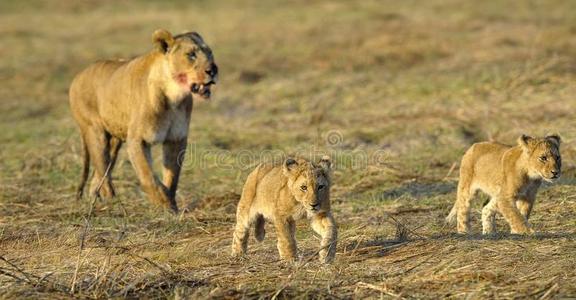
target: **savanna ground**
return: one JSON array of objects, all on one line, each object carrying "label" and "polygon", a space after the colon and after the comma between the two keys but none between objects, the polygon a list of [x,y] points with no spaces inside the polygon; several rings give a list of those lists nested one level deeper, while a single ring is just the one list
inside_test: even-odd
[{"label": "savanna ground", "polygon": [[[394,298],[551,298],[576,297],[576,222],[575,153],[576,3],[569,1],[177,1],[10,1],[0,3],[0,298],[72,298],[144,297],[155,298]],[[67,89],[73,75],[91,62],[102,58],[135,56],[151,49],[150,35],[155,28],[199,31],[213,48],[222,75],[211,102],[195,103],[187,156],[177,198],[184,212],[176,217],[153,206],[142,193],[124,151],[114,174],[118,197],[111,200],[96,200],[90,217],[91,199],[76,201],[73,195],[80,176],[80,138],[68,109]],[[245,176],[259,160],[291,154],[313,157],[327,153],[335,160],[333,207],[340,228],[336,263],[322,267],[314,256],[319,243],[304,222],[298,224],[298,236],[302,259],[294,265],[278,261],[273,229],[268,225],[268,238],[261,244],[250,241],[248,258],[239,261],[229,257],[235,207]],[[459,236],[443,221],[455,198],[459,158],[472,142],[491,139],[513,144],[521,133],[540,135],[555,131],[563,134],[563,179],[541,189],[531,221],[538,233],[535,237],[510,236],[507,225],[499,218],[499,236],[482,238],[478,217],[483,199],[476,200],[472,237]]]}]

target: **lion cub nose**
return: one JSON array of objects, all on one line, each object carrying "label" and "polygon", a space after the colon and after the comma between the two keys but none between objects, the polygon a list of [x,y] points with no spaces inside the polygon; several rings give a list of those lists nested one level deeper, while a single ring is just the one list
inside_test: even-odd
[{"label": "lion cub nose", "polygon": [[551,172],[554,177],[558,177],[559,173],[559,171],[555,170],[551,171]]},{"label": "lion cub nose", "polygon": [[313,204],[309,205],[311,206],[313,210],[318,210],[320,208],[320,204],[318,203]]}]

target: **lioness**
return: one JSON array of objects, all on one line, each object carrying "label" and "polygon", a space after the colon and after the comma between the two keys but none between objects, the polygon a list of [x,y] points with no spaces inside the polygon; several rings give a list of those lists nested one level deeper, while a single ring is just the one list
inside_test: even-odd
[{"label": "lioness", "polygon": [[[198,97],[208,99],[211,94],[211,86],[216,83],[218,71],[211,49],[207,46],[199,34],[190,32],[174,36],[166,30],[160,29],[153,33],[154,50],[130,60],[105,60],[93,64],[78,74],[72,82],[69,93],[71,110],[80,129],[84,150],[83,171],[77,197],[82,197],[83,189],[89,174],[90,160],[95,168],[91,191],[105,197],[115,196],[110,175],[122,143],[126,142],[129,156],[143,189],[154,202],[170,208],[174,211],[178,210],[175,197],[181,166],[179,159],[186,148],[190,117],[193,105],[193,98]],[[151,145],[163,143],[163,181],[157,178],[152,170]],[[99,192],[95,187],[106,176]]]},{"label": "lioness", "polygon": [[232,250],[232,256],[238,256],[246,253],[250,227],[255,226],[255,236],[258,241],[263,241],[265,234],[264,224],[266,220],[272,222],[276,228],[278,240],[277,246],[281,259],[292,261],[296,258],[297,250],[295,235],[295,221],[307,216],[310,220],[312,229],[321,236],[320,262],[329,263],[334,259],[336,248],[337,228],[330,209],[330,181],[331,163],[329,157],[323,157],[317,165],[303,159],[288,159],[280,165],[262,164],[249,174],[243,189],[241,198],[237,208],[237,221],[233,237]]},{"label": "lioness", "polygon": [[476,191],[480,190],[489,195],[491,199],[484,207],[482,211],[483,234],[489,234],[494,232],[496,212],[500,212],[511,227],[511,233],[516,234],[534,233],[527,222],[533,207],[537,191],[543,179],[551,183],[560,177],[561,169],[561,158],[559,149],[561,141],[559,135],[550,135],[543,138],[538,138],[522,135],[518,140],[516,146],[509,146],[494,142],[483,142],[472,145],[462,158],[456,202],[447,218],[448,223],[457,219],[457,229],[459,233],[469,233],[470,202]]}]

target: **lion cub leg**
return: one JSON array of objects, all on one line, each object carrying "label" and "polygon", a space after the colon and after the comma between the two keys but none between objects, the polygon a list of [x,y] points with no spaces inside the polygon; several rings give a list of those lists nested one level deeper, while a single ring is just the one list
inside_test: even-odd
[{"label": "lion cub leg", "polygon": [[482,212],[482,222],[483,234],[491,234],[495,232],[495,219],[497,211],[497,198],[493,197],[492,197],[488,203],[483,207]]},{"label": "lion cub leg", "polygon": [[319,258],[322,263],[331,263],[334,259],[336,251],[337,237],[337,227],[333,217],[329,212],[325,214],[319,214],[314,216],[311,221],[311,226],[313,230],[321,236],[321,241],[319,254]]},{"label": "lion cub leg", "polygon": [[262,242],[264,240],[265,236],[265,220],[263,216],[262,215],[258,215],[255,219],[254,224],[254,232],[255,238],[258,242]]},{"label": "lion cub leg", "polygon": [[535,190],[534,192],[528,194],[527,196],[519,198],[516,202],[516,205],[521,214],[524,216],[526,222],[528,222],[535,200],[536,194]]},{"label": "lion cub leg", "polygon": [[472,156],[471,158],[471,150],[468,150],[462,159],[459,174],[459,178],[456,201],[450,213],[446,219],[450,223],[456,216],[457,224],[457,232],[463,234],[470,232],[470,202],[476,190],[472,189],[474,161]]},{"label": "lion cub leg", "polygon": [[232,256],[237,257],[241,256],[246,254],[249,236],[250,222],[248,216],[241,215],[243,216],[237,215],[237,221],[234,232],[233,236],[232,247]]},{"label": "lion cub leg", "polygon": [[526,219],[520,212],[516,206],[516,198],[509,196],[499,198],[497,203],[498,209],[502,214],[510,226],[512,234],[530,234],[534,232],[528,225]]},{"label": "lion cub leg", "polygon": [[[261,214],[251,215],[251,211],[254,200],[255,202],[256,190],[256,185],[258,173],[258,168],[249,174],[242,191],[242,194],[237,206],[235,232],[234,230],[232,245],[232,256],[239,256],[243,255],[247,252],[247,248],[250,226],[254,223],[255,219],[259,221],[262,217],[261,223],[265,222],[264,221]],[[261,224],[262,228],[264,224]]]},{"label": "lion cub leg", "polygon": [[277,233],[277,246],[281,259],[289,261],[294,261],[297,257],[297,249],[295,237],[295,221],[291,218],[286,219],[284,218],[275,218],[274,223]]},{"label": "lion cub leg", "polygon": [[473,191],[471,189],[471,183],[469,178],[461,178],[459,182],[457,194],[457,199],[454,207],[456,210],[457,225],[457,229],[458,233],[464,234],[470,232],[470,204],[471,200],[474,195]]}]

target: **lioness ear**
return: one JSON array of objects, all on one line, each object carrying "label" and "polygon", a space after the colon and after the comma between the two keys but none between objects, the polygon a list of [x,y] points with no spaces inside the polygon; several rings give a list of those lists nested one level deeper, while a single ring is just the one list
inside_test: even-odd
[{"label": "lioness ear", "polygon": [[561,141],[561,137],[557,134],[550,134],[545,137],[546,140],[554,144],[558,147],[560,146]]},{"label": "lioness ear", "polygon": [[174,39],[171,33],[168,31],[164,29],[157,29],[153,34],[153,41],[156,48],[156,49],[162,53],[166,53],[169,49],[174,43]]},{"label": "lioness ear", "polygon": [[297,161],[292,158],[287,158],[289,159],[286,159],[283,165],[283,174],[286,176],[290,176],[293,171],[298,167],[298,165]]},{"label": "lioness ear", "polygon": [[198,33],[194,31],[188,31],[188,32],[184,34],[186,35],[190,35],[201,41],[203,43],[204,41],[201,35]]},{"label": "lioness ear", "polygon": [[321,168],[325,170],[325,172],[330,173],[332,165],[331,161],[329,156],[325,155],[320,160],[318,164]]},{"label": "lioness ear", "polygon": [[531,137],[524,134],[522,134],[518,139],[517,141],[518,143],[523,149],[528,150],[529,148],[530,143],[535,139]]}]

